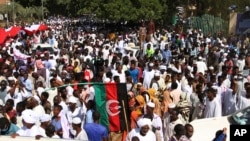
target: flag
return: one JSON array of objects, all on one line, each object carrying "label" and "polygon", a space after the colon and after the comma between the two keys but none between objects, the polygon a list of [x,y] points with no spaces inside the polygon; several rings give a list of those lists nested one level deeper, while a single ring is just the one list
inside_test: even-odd
[{"label": "flag", "polygon": [[129,117],[128,119],[129,115],[128,103],[127,94],[126,83],[92,83],[93,88],[94,86],[95,94],[96,110],[101,113],[100,114],[101,116],[100,120],[100,124],[104,125],[110,132],[127,131],[129,130],[129,121],[128,123]]},{"label": "flag", "polygon": [[2,28],[0,28],[0,44],[3,44],[5,41],[7,37],[7,35],[6,31]]}]

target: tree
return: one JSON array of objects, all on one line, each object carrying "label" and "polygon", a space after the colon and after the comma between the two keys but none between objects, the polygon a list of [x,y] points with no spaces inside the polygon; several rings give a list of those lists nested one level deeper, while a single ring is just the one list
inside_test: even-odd
[{"label": "tree", "polygon": [[84,1],[83,6],[83,8],[79,10],[80,12],[78,13],[94,13],[98,16],[96,17],[112,20],[118,21],[129,20],[151,19],[160,19],[162,15],[164,6],[167,4],[163,4],[159,3],[166,0],[146,0],[148,1],[142,0],[94,0],[92,1]]},{"label": "tree", "polygon": [[[185,13],[186,18],[190,16],[192,12],[194,16],[201,16],[205,14],[208,14],[220,17],[227,20],[229,13],[228,7],[233,4],[238,5],[236,11],[243,12],[245,8],[245,6],[249,5],[249,0],[194,0],[14,0],[25,8],[37,7],[37,8],[41,7],[43,1],[45,9],[47,8],[51,16],[64,15],[62,16],[75,17],[80,16],[84,14],[94,14],[99,19],[107,19],[117,21],[130,21],[147,20],[151,18],[156,21],[167,23],[176,15],[177,11],[176,7],[181,6],[185,8]],[[197,9],[189,9],[191,5]]]}]

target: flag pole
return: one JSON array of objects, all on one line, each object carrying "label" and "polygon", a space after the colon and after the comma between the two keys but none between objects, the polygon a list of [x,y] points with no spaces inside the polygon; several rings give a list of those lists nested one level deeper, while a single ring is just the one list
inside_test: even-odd
[{"label": "flag pole", "polygon": [[127,115],[126,112],[124,100],[122,100],[123,111],[124,113],[125,121],[127,132],[129,131],[127,119]]}]

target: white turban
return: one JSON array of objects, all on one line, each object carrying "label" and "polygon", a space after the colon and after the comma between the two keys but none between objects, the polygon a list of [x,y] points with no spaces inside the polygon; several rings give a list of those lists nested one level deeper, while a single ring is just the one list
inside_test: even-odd
[{"label": "white turban", "polygon": [[44,115],[40,116],[39,120],[40,118],[40,122],[47,122],[51,120],[51,116],[47,114],[42,114]]},{"label": "white turban", "polygon": [[152,123],[152,121],[148,118],[142,118],[137,121],[137,126],[138,124],[139,128],[141,128],[147,125],[150,127],[151,127]]},{"label": "white turban", "polygon": [[22,112],[22,116],[21,116],[23,120],[27,123],[31,124],[35,124],[37,122],[37,118],[35,112],[29,109],[27,109]]}]

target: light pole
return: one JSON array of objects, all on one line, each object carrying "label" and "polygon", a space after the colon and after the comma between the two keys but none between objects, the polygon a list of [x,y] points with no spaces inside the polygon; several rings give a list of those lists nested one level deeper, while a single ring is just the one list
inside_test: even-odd
[{"label": "light pole", "polygon": [[15,25],[15,13],[14,8],[15,10],[14,6],[15,0],[12,1],[13,14],[13,25]]},{"label": "light pole", "polygon": [[10,5],[10,1],[8,0],[6,0],[6,15],[5,13],[7,27],[9,27],[9,14],[8,9],[9,7],[8,6]]},{"label": "light pole", "polygon": [[44,13],[43,4],[43,0],[41,0],[42,8],[42,21],[44,21]]}]

